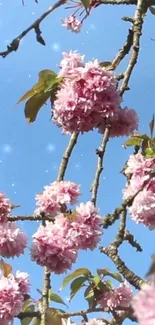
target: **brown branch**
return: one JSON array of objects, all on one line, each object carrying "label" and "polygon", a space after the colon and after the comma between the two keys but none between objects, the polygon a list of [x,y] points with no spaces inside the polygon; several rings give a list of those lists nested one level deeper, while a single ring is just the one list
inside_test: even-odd
[{"label": "brown branch", "polygon": [[128,86],[129,80],[133,70],[138,58],[140,46],[140,38],[142,34],[143,21],[143,17],[147,10],[147,4],[146,0],[138,0],[133,23],[133,43],[131,56],[126,70],[124,73],[124,78],[121,85],[120,90],[120,95],[122,96],[127,89],[128,91]]},{"label": "brown branch", "polygon": [[122,243],[124,239],[125,230],[126,226],[126,219],[127,213],[127,209],[125,208],[122,213],[120,224],[118,232],[114,241],[112,244],[116,247],[118,248]]},{"label": "brown branch", "polygon": [[14,39],[13,40],[10,45],[7,46],[7,50],[2,52],[0,52],[0,56],[1,56],[4,58],[12,52],[18,50],[21,40],[33,29],[36,35],[36,39],[40,44],[45,45],[45,42],[42,36],[41,35],[40,25],[41,23],[49,14],[62,5],[66,3],[66,0],[58,0],[53,6],[49,7],[47,11],[46,11],[34,22],[26,29]]},{"label": "brown branch", "polygon": [[127,230],[125,230],[124,236],[124,240],[128,241],[129,243],[132,247],[137,248],[135,249],[139,252],[142,252],[142,247],[140,245],[131,233]]},{"label": "brown branch", "polygon": [[[41,323],[42,325],[46,325],[46,311],[49,305],[48,298],[48,294],[50,287],[51,289],[50,280],[50,272],[47,267],[44,267],[44,279],[42,296],[41,313]],[[69,160],[70,157],[75,145],[76,145],[79,133],[73,133],[73,134],[70,138],[69,144],[68,145],[62,158],[62,159],[58,173],[57,180],[59,182],[63,180],[67,167]],[[45,227],[46,226],[44,217],[43,219],[43,223]]]},{"label": "brown branch", "polygon": [[109,138],[110,127],[108,125],[105,130],[104,135],[102,140],[101,145],[96,151],[96,152],[98,156],[97,166],[95,175],[93,183],[91,187],[92,197],[91,201],[96,205],[98,189],[99,187],[100,176],[103,170],[103,159],[105,152],[106,148]]},{"label": "brown branch", "polygon": [[131,48],[133,41],[133,29],[129,29],[126,41],[122,48],[121,48],[116,56],[113,60],[110,68],[111,70],[115,70],[123,59],[129,52]]},{"label": "brown branch", "polygon": [[[26,215],[24,216],[14,216],[8,217],[8,221],[14,222],[17,221],[42,221],[43,217],[40,215]],[[46,217],[45,215],[44,220],[53,221],[53,217],[47,216]]]},{"label": "brown branch", "polygon": [[101,247],[100,250],[102,252],[106,255],[112,260],[115,265],[117,269],[124,277],[127,281],[137,289],[140,289],[141,285],[147,282],[145,282],[145,281],[138,276],[132,271],[128,268],[118,255],[117,247],[116,247],[113,245],[109,245],[109,247],[107,248]]},{"label": "brown branch", "polygon": [[80,133],[73,133],[71,137],[68,145],[64,153],[60,166],[58,174],[57,181],[59,181],[63,180],[65,173],[68,163],[70,157],[73,149],[77,142],[77,141],[79,134]]}]

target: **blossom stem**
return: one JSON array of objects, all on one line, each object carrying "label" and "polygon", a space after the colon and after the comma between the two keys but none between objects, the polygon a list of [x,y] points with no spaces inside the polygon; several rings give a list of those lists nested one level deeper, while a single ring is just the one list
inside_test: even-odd
[{"label": "blossom stem", "polygon": [[92,196],[91,200],[96,206],[97,197],[99,186],[100,176],[103,170],[103,160],[106,148],[109,138],[110,127],[108,125],[105,130],[104,135],[102,140],[101,145],[96,151],[96,152],[98,156],[97,166],[93,183],[91,187]]},{"label": "blossom stem", "polygon": [[145,0],[138,0],[134,18],[133,21],[133,42],[131,55],[126,71],[124,72],[124,76],[120,89],[120,95],[122,96],[127,89],[128,91],[128,86],[129,80],[133,70],[138,58],[140,46],[140,40],[142,33],[143,21],[143,17],[145,14],[148,8],[148,7]]},{"label": "blossom stem", "polygon": [[80,134],[76,132],[74,133],[73,133],[71,137],[68,145],[66,149],[62,158],[62,160],[60,164],[57,180],[58,181],[64,180],[63,179],[65,174],[69,159],[71,155],[73,149],[77,142],[77,140],[79,135]]}]

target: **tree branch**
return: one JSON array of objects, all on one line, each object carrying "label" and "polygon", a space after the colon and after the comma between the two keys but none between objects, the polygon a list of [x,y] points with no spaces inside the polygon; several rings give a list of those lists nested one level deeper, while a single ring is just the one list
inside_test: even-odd
[{"label": "tree branch", "polygon": [[141,285],[145,283],[147,283],[146,282],[129,269],[121,259],[118,255],[117,247],[116,247],[112,244],[107,248],[101,247],[100,250],[100,252],[102,252],[106,255],[112,260],[115,265],[117,269],[124,277],[127,281],[137,289],[140,289]]},{"label": "tree branch", "polygon": [[77,141],[79,134],[79,133],[74,132],[76,133],[73,133],[71,137],[68,145],[65,151],[60,165],[58,174],[57,181],[59,181],[63,180],[65,174],[69,159],[71,155],[73,149],[77,142]]},{"label": "tree branch", "polygon": [[143,21],[143,17],[146,12],[148,8],[146,1],[147,0],[138,0],[134,18],[133,23],[133,43],[131,56],[126,70],[124,73],[124,76],[121,87],[120,88],[120,95],[122,96],[127,89],[128,91],[128,86],[129,80],[133,70],[138,58],[140,46],[140,38],[142,34]]},{"label": "tree branch", "polygon": [[103,170],[103,159],[105,152],[106,148],[109,138],[110,127],[108,125],[105,130],[104,135],[102,140],[101,145],[96,151],[96,152],[98,156],[97,166],[95,176],[93,183],[91,187],[92,197],[91,201],[96,205],[98,189],[99,188],[99,184],[100,176]]},{"label": "tree branch", "polygon": [[123,59],[129,52],[132,46],[133,42],[133,29],[129,29],[126,41],[122,48],[121,48],[116,56],[113,60],[111,65],[110,70],[115,70]]},{"label": "tree branch", "polygon": [[139,252],[142,252],[142,247],[140,245],[131,233],[127,230],[125,230],[124,236],[124,240],[128,241],[129,243],[132,247],[137,248],[135,249]]},{"label": "tree branch", "polygon": [[58,0],[53,6],[49,7],[47,11],[46,11],[33,23],[13,40],[10,45],[7,46],[7,50],[2,52],[0,52],[0,56],[1,56],[4,58],[12,52],[18,50],[21,41],[33,28],[36,35],[36,39],[40,44],[45,45],[45,42],[42,36],[41,35],[40,25],[41,23],[49,14],[62,5],[66,3],[66,0]]}]

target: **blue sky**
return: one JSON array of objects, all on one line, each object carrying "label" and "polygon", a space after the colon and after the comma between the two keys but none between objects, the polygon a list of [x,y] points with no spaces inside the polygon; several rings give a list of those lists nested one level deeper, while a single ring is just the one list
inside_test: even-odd
[{"label": "blue sky", "polygon": [[[57,70],[64,51],[77,50],[82,54],[86,54],[86,60],[97,58],[101,61],[111,61],[126,39],[129,23],[121,21],[121,16],[133,16],[135,7],[122,6],[116,7],[103,5],[93,11],[90,17],[85,22],[80,34],[76,35],[69,32],[61,25],[60,20],[68,15],[69,11],[63,8],[59,9],[52,14],[42,23],[41,28],[46,43],[45,47],[36,42],[33,31],[24,38],[18,51],[4,59],[0,58],[0,97],[1,101],[0,120],[0,190],[6,193],[13,203],[22,205],[17,211],[18,214],[32,214],[35,207],[35,194],[41,191],[45,185],[55,180],[61,158],[70,137],[61,134],[61,130],[55,127],[50,120],[50,105],[45,106],[40,112],[37,121],[29,126],[24,119],[24,103],[14,106],[17,101],[37,80],[39,71],[45,69]],[[139,59],[130,82],[131,91],[125,94],[123,105],[135,109],[140,117],[140,132],[148,132],[148,125],[155,111],[154,94],[155,76],[154,78],[155,67],[154,63],[155,43],[150,39],[155,37],[155,18],[149,12],[145,21]],[[121,191],[126,181],[120,172],[130,152],[122,148],[122,143],[126,140],[122,138],[110,141],[105,157],[98,200],[101,216],[108,212],[112,212],[114,208],[120,204],[122,196]],[[24,8],[20,0],[12,1],[6,0],[0,2],[0,51],[6,49],[7,44],[51,5],[50,1],[39,1],[38,6],[33,0],[25,2]],[[74,181],[80,184],[82,193],[81,201],[85,202],[91,198],[89,190],[94,176],[97,158],[94,150],[100,145],[101,137],[96,131],[81,136],[70,160],[65,179]],[[137,253],[125,243],[120,252],[121,256],[129,267],[142,276],[146,273],[155,244],[154,233],[145,228],[141,225],[137,225],[128,218],[128,227],[144,247],[143,253]],[[15,270],[19,269],[29,273],[32,285],[32,296],[37,297],[36,288],[42,288],[42,268],[29,261],[29,253],[27,249],[25,256],[10,261]],[[93,272],[97,268],[110,267],[114,271],[114,266],[109,259],[95,251],[91,252],[81,253],[76,264],[73,269],[80,267],[89,267]],[[26,222],[19,224],[31,238],[39,224]],[[114,237],[118,223],[104,234],[101,244],[105,245]],[[80,298],[74,299],[70,307],[71,311],[85,307],[85,303],[81,301],[82,294]],[[53,289],[57,292],[61,284],[63,276],[52,277]],[[118,71],[122,72],[128,61],[128,56],[121,65]],[[68,297],[68,289],[61,293],[64,298]],[[19,324],[16,319],[15,324]]]}]

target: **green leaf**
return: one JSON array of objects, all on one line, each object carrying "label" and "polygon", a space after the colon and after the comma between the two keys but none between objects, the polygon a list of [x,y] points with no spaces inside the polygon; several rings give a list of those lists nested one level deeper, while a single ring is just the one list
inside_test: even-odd
[{"label": "green leaf", "polygon": [[32,300],[33,299],[29,298],[25,300],[22,308],[22,312],[25,312],[32,301]]},{"label": "green leaf", "polygon": [[109,276],[120,282],[123,282],[123,279],[119,273],[112,273],[108,270],[110,269],[104,268],[106,269],[98,269],[97,272],[99,275],[108,276]]},{"label": "green leaf", "polygon": [[27,99],[39,93],[46,92],[50,89],[52,88],[53,84],[60,81],[61,80],[57,78],[57,74],[54,71],[47,69],[39,72],[39,79],[37,83],[32,87],[32,89],[27,92],[21,97],[17,103],[18,104]]},{"label": "green leaf", "polygon": [[155,156],[155,151],[151,148],[146,148],[144,152],[144,156],[147,158],[154,158]]},{"label": "green leaf", "polygon": [[91,308],[92,308],[94,300],[94,291],[92,287],[92,285],[90,285],[90,287],[89,285],[85,291],[84,296],[88,303],[90,309]]},{"label": "green leaf", "polygon": [[80,275],[84,275],[87,276],[87,278],[91,275],[91,271],[90,273],[89,269],[85,268],[80,268],[78,269],[64,278],[63,281],[61,288],[60,288],[61,290],[67,286],[70,281],[74,279]]},{"label": "green leaf", "polygon": [[35,121],[38,113],[40,109],[46,102],[49,98],[50,96],[50,92],[46,92],[48,93],[39,93],[30,98],[26,103],[24,113],[25,111],[25,116],[29,124]]},{"label": "green leaf", "polygon": [[99,287],[97,286],[101,283],[101,279],[99,275],[98,276],[94,276],[91,280],[97,289]]},{"label": "green leaf", "polygon": [[[23,318],[21,321],[21,325],[29,325],[31,322],[33,318],[34,317],[25,317],[27,318]],[[35,310],[35,306],[33,305],[31,305],[27,307],[25,311],[26,312],[33,312]]]},{"label": "green leaf", "polygon": [[54,301],[54,302],[62,304],[67,306],[61,297],[53,292],[52,291],[50,288],[49,293],[49,299],[50,301]]},{"label": "green leaf", "polygon": [[142,142],[142,139],[138,137],[132,137],[126,141],[123,145],[124,148],[131,146],[140,146]]},{"label": "green leaf", "polygon": [[151,6],[150,5],[149,9],[152,14],[155,15],[155,7]]},{"label": "green leaf", "polygon": [[81,2],[85,9],[87,13],[89,13],[90,5],[90,0],[81,0]]},{"label": "green leaf", "polygon": [[70,288],[71,288],[70,300],[72,299],[81,288],[83,286],[84,282],[88,280],[89,279],[85,276],[83,276],[76,278],[71,284]]},{"label": "green leaf", "polygon": [[107,280],[105,281],[107,288],[108,286],[108,289],[112,290],[113,287],[112,284],[111,280]]},{"label": "green leaf", "polygon": [[104,68],[111,66],[112,63],[109,61],[104,61],[100,63],[101,68],[102,67],[106,67]]},{"label": "green leaf", "polygon": [[4,261],[2,258],[0,261],[0,270],[1,270],[4,277],[8,277],[8,276],[12,271],[12,266]]},{"label": "green leaf", "polygon": [[35,317],[35,318],[32,319],[32,321],[33,325],[40,325],[41,324],[41,320]]}]

